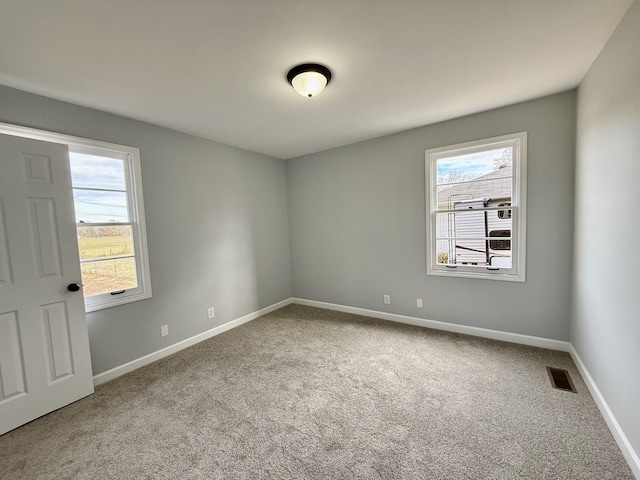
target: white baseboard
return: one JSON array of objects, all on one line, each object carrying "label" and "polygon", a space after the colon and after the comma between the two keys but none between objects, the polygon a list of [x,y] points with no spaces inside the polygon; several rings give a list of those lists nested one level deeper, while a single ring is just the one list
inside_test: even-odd
[{"label": "white baseboard", "polygon": [[234,328],[287,305],[293,303],[377,318],[407,324],[505,341],[515,343],[563,351],[569,351],[570,343],[550,339],[449,323],[353,307],[299,298],[289,298],[282,301],[221,325],[129,362],[96,375],[93,378],[94,386],[97,386],[196,344]]},{"label": "white baseboard", "polygon": [[570,352],[571,356],[597,405],[603,417],[636,478],[640,480],[640,458],[634,450],[619,424],[614,416],[602,394],[593,379],[574,347],[571,345]]},{"label": "white baseboard", "polygon": [[266,314],[292,303],[292,299],[289,298],[234,320],[228,322],[159,350],[94,376],[93,379],[94,387],[111,380],[170,355],[217,335],[232,329]]},{"label": "white baseboard", "polygon": [[298,298],[293,297],[292,303],[365,316],[434,329],[492,339],[561,351],[569,352],[570,348],[569,342],[526,335],[482,328],[425,319],[420,318],[365,309],[317,301]]}]

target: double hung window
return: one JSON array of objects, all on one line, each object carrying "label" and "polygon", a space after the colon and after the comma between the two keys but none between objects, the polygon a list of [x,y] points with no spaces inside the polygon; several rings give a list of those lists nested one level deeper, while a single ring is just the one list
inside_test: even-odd
[{"label": "double hung window", "polygon": [[427,221],[427,274],[525,282],[526,234],[526,132],[427,150],[425,156],[426,185]]},{"label": "double hung window", "polygon": [[111,149],[71,145],[69,151],[70,165],[76,220],[76,226],[86,310],[89,311],[150,297],[149,271],[146,250],[146,240],[140,194],[140,186],[136,179],[136,173],[139,169],[137,150],[124,147]]}]

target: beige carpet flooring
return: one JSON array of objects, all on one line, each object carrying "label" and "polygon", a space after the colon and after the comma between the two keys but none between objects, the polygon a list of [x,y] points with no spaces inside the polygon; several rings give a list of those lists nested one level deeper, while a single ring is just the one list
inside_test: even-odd
[{"label": "beige carpet flooring", "polygon": [[[291,305],[101,386],[95,394],[0,437],[0,476],[3,480],[32,479],[468,479],[634,479],[568,354],[404,325],[347,314]],[[575,394],[551,388],[546,365],[569,370],[579,393]]]}]

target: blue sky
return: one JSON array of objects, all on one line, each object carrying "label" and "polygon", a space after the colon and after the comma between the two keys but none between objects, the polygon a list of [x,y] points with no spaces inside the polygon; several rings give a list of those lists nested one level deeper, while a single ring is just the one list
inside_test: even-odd
[{"label": "blue sky", "polygon": [[[114,221],[127,222],[128,218],[125,188],[124,160],[70,152],[70,159],[72,182],[74,189],[74,201],[76,216],[76,222],[92,222],[105,223]],[[100,191],[86,190],[81,187],[88,188],[101,189]]]},{"label": "blue sky", "polygon": [[438,177],[445,177],[453,172],[464,172],[469,175],[468,180],[482,176],[495,170],[494,161],[500,159],[503,153],[506,149],[499,149],[474,153],[445,158],[437,160],[437,173]]}]

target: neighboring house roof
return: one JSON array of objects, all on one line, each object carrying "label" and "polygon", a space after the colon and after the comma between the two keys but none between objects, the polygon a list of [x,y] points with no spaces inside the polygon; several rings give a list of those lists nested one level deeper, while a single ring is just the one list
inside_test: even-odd
[{"label": "neighboring house roof", "polygon": [[453,195],[467,195],[469,197],[452,199],[456,201],[488,197],[494,199],[505,199],[511,197],[512,177],[512,166],[508,165],[500,168],[487,174],[467,182],[463,182],[444,188],[438,192],[438,205],[447,207],[448,199]]}]

